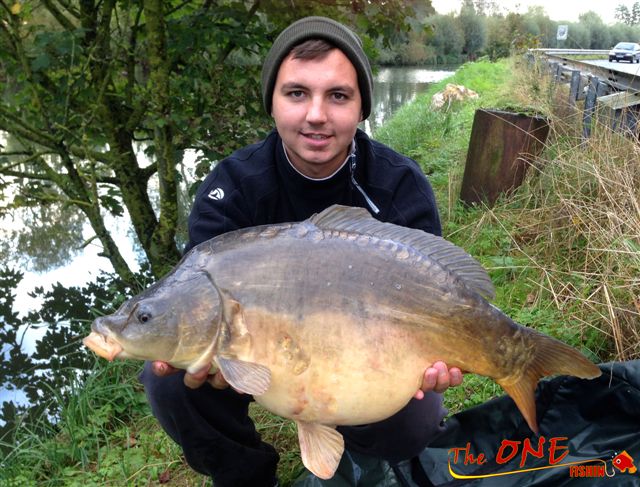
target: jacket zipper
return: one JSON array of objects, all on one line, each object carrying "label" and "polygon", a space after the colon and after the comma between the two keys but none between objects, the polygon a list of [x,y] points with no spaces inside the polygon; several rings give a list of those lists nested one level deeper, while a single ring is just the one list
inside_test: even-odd
[{"label": "jacket zipper", "polygon": [[379,208],[375,204],[369,197],[361,186],[357,182],[355,179],[356,159],[355,152],[349,157],[351,158],[350,165],[350,173],[351,181],[357,190],[361,193],[369,207],[376,215],[380,212]]}]

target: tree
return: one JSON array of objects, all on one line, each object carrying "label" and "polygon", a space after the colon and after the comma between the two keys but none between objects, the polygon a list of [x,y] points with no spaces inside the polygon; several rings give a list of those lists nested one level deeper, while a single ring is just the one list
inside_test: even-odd
[{"label": "tree", "polygon": [[640,24],[640,2],[635,2],[632,6],[630,11],[626,5],[622,4],[618,5],[615,9],[615,18],[620,22],[631,26]]},{"label": "tree", "polygon": [[615,9],[614,18],[620,22],[628,25],[632,25],[631,15],[627,6],[620,3]]},{"label": "tree", "polygon": [[631,25],[636,25],[640,24],[640,2],[635,2],[632,7],[630,18]]},{"label": "tree", "polygon": [[0,109],[0,130],[10,134],[19,149],[0,148],[0,186],[9,211],[23,205],[75,208],[88,223],[116,272],[128,283],[136,282],[104,219],[105,215],[128,215],[137,240],[155,276],[161,276],[173,266],[180,256],[176,235],[180,220],[181,183],[184,178],[184,151],[194,149],[201,155],[194,173],[201,178],[215,161],[238,147],[263,135],[270,124],[262,110],[259,89],[259,62],[277,33],[294,18],[316,13],[329,15],[357,28],[366,38],[396,33],[411,13],[402,1],[327,0],[299,3],[293,10],[288,0],[257,1],[211,0],[193,1],[132,0],[28,1],[23,3],[0,0],[0,77],[4,102]]},{"label": "tree", "polygon": [[452,15],[435,15],[430,20],[433,26],[434,35],[431,43],[435,48],[437,53],[444,56],[457,58],[462,52],[464,46],[465,38],[464,33],[461,29],[460,25]]},{"label": "tree", "polygon": [[609,28],[610,37],[612,41],[612,44],[614,44],[618,41],[628,40],[633,41],[640,39],[640,24],[636,25],[630,25],[619,23],[614,25]]},{"label": "tree", "polygon": [[[0,390],[18,390],[25,399],[24,404],[7,401],[2,403],[0,411],[0,453],[5,455],[12,446],[12,439],[19,424],[28,423],[32,433],[45,434],[51,421],[56,422],[63,404],[73,392],[71,386],[88,373],[96,359],[83,347],[79,338],[86,334],[87,322],[93,319],[95,312],[102,314],[114,311],[122,301],[127,289],[117,276],[102,274],[96,281],[82,288],[66,288],[58,284],[48,291],[37,287],[32,293],[43,301],[40,309],[21,316],[14,310],[15,298],[14,290],[22,278],[22,273],[4,267],[0,271],[0,341],[4,357],[0,362]],[[33,345],[25,346],[28,337],[27,328],[38,328],[46,332]],[[145,281],[145,276],[140,274],[141,283]]]},{"label": "tree", "polygon": [[611,40],[609,30],[598,14],[592,11],[589,11],[580,15],[579,18],[580,23],[584,25],[590,31],[590,44],[587,48],[596,49],[605,49],[611,47]]},{"label": "tree", "polygon": [[538,6],[534,7],[529,7],[527,11],[524,15],[525,28],[527,33],[536,36],[539,40],[540,47],[553,47],[556,43],[557,25],[558,23],[551,20],[542,7]]},{"label": "tree", "polygon": [[502,8],[501,7],[498,2],[491,0],[474,0],[465,2],[469,5],[473,6],[474,11],[481,16],[487,17],[495,15],[499,15]]},{"label": "tree", "polygon": [[[178,178],[176,169],[182,150],[199,145],[210,153],[211,145],[203,125],[192,127],[194,120],[206,118],[217,111],[223,124],[228,113],[221,104],[224,91],[218,84],[231,72],[217,72],[210,63],[211,75],[204,72],[207,63],[197,63],[197,55],[223,63],[233,43],[233,33],[245,29],[262,29],[253,23],[254,11],[236,12],[237,23],[227,20],[223,11],[185,6],[175,11],[170,3],[157,1],[133,2],[126,11],[115,1],[102,2],[82,1],[75,7],[66,2],[45,2],[44,12],[27,3],[20,12],[13,11],[3,2],[2,40],[3,76],[13,94],[8,104],[0,109],[0,127],[18,140],[23,149],[20,153],[6,153],[0,170],[19,188],[30,188],[23,196],[28,204],[57,204],[76,207],[86,218],[117,273],[132,283],[132,274],[103,219],[102,212],[120,215],[127,211],[139,242],[156,275],[162,275],[180,257],[176,242]],[[156,214],[148,188],[152,177],[157,178],[160,203]],[[146,166],[141,165],[136,144],[141,142],[154,163]],[[195,137],[185,134],[193,128]],[[198,140],[207,140],[204,144],[193,143]],[[181,49],[191,42],[191,49]]]},{"label": "tree", "polygon": [[514,48],[514,44],[519,43],[523,36],[524,26],[522,15],[515,13],[508,13],[505,18],[494,16],[489,18],[487,22],[488,30],[488,36],[487,49],[488,53],[492,59],[509,56]]},{"label": "tree", "polygon": [[471,0],[464,0],[458,19],[462,30],[465,35],[465,41],[463,51],[472,58],[485,49],[487,42],[487,34],[486,17],[478,15]]},{"label": "tree", "polygon": [[584,24],[579,22],[575,23],[568,24],[568,37],[566,43],[566,48],[584,49],[588,49],[591,44],[591,33],[589,28]]}]

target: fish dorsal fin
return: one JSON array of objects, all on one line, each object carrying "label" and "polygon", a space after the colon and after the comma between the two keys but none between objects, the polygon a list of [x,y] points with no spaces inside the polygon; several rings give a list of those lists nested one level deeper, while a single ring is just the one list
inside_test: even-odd
[{"label": "fish dorsal fin", "polygon": [[438,263],[449,271],[460,277],[467,287],[488,299],[493,299],[495,295],[494,287],[485,269],[472,257],[461,248],[441,237],[420,230],[404,227],[390,223],[381,222],[373,218],[366,209],[338,205],[334,205],[311,217],[309,222],[324,230],[334,230],[357,233],[372,236],[386,240],[392,240],[415,249],[423,255]]},{"label": "fish dorsal fin", "polygon": [[232,358],[226,358],[218,355],[215,360],[219,367],[225,380],[234,388],[240,392],[255,395],[260,395],[265,393],[269,389],[271,378],[271,373],[269,368],[259,364],[240,360]]},{"label": "fish dorsal fin", "polygon": [[341,434],[333,427],[316,423],[312,423],[300,421],[296,421],[302,460],[305,467],[318,477],[325,480],[333,477],[340,461],[344,450],[344,440]]}]

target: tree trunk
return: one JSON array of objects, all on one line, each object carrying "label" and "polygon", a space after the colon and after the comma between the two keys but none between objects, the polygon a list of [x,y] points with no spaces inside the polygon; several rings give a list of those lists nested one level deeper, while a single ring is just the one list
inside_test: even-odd
[{"label": "tree trunk", "polygon": [[155,275],[161,276],[171,269],[180,256],[175,243],[175,234],[178,221],[178,196],[176,172],[177,163],[175,158],[176,152],[173,142],[173,124],[171,120],[170,85],[170,70],[166,42],[166,28],[163,8],[166,3],[161,0],[145,0],[144,5],[147,22],[147,30],[149,46],[149,58],[150,70],[149,83],[153,87],[150,111],[152,118],[156,120],[154,131],[154,140],[160,196],[160,212],[157,225],[152,234],[147,252]]}]

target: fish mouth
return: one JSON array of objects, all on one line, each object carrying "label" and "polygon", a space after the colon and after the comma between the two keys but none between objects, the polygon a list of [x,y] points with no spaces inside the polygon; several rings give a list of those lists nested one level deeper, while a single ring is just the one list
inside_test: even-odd
[{"label": "fish mouth", "polygon": [[122,352],[123,347],[110,336],[106,336],[97,332],[93,331],[83,339],[83,344],[93,351],[97,355],[106,359],[112,361]]}]

